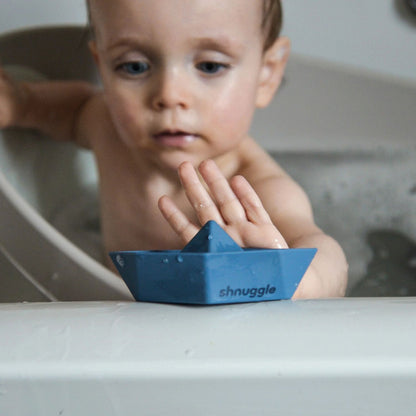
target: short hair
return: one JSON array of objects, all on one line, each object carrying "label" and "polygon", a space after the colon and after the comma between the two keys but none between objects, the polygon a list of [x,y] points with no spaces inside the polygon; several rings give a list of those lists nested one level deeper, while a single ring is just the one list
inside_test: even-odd
[{"label": "short hair", "polygon": [[[281,29],[282,25],[283,15],[282,9],[281,0],[263,0],[263,8],[262,25],[261,27],[264,33],[264,50],[266,50],[273,45],[275,41],[279,36]],[[91,34],[93,34],[92,20],[90,4],[90,0],[86,0],[87,11],[88,15],[88,23]]]},{"label": "short hair", "polygon": [[262,25],[262,29],[264,33],[264,50],[270,48],[279,36],[281,30],[283,18],[283,14],[281,2],[280,0],[263,0],[263,10]]}]

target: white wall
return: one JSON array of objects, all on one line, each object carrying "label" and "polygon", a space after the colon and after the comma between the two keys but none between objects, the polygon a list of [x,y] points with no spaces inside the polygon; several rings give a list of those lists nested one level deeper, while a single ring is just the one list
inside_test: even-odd
[{"label": "white wall", "polygon": [[83,24],[86,22],[86,14],[84,0],[0,0],[0,32],[6,32],[11,30],[23,28],[29,26],[38,26],[43,25],[76,23]]},{"label": "white wall", "polygon": [[[296,52],[382,73],[416,80],[416,17],[407,12],[405,5],[405,0],[283,0],[285,16],[284,32],[292,39],[292,49]],[[400,12],[402,8],[406,11],[403,16]]]},{"label": "white wall", "polygon": [[[416,17],[404,20],[397,11],[397,4],[402,4],[406,0],[283,0],[285,15],[284,33],[291,37],[294,52],[300,53],[382,73],[416,80]],[[50,24],[73,23],[84,24],[86,20],[84,0],[0,0],[0,32],[30,26]]]}]

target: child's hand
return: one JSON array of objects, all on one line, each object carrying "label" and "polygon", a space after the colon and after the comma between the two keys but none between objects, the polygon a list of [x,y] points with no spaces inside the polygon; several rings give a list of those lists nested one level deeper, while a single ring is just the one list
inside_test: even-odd
[{"label": "child's hand", "polygon": [[[288,248],[287,244],[283,237],[272,222],[256,193],[243,176],[235,176],[228,182],[213,160],[207,160],[200,165],[199,172],[207,185],[209,192],[205,188],[192,165],[188,162],[182,163],[178,170],[181,182],[188,198],[197,215],[199,221],[202,226],[209,220],[215,220],[241,247],[274,248]],[[181,238],[185,244],[189,242],[199,230],[200,226],[194,225],[169,197],[163,196],[159,201],[159,207],[162,213],[173,229]]]},{"label": "child's hand", "polygon": [[0,128],[8,127],[16,123],[23,112],[25,99],[25,95],[24,88],[19,84],[14,81],[6,74],[4,70],[0,67]]}]

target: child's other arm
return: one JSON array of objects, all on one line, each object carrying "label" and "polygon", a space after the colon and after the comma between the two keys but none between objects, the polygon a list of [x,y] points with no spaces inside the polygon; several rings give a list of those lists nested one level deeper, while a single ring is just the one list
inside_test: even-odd
[{"label": "child's other arm", "polygon": [[0,67],[0,128],[13,127],[31,128],[41,131],[56,140],[65,141],[79,141],[77,127],[78,118],[84,105],[95,93],[95,87],[83,81],[30,82],[14,82]]},{"label": "child's other arm", "polygon": [[315,224],[312,209],[308,198],[302,188],[286,175],[263,181],[254,185],[272,221],[283,235],[287,244],[291,248],[318,248],[316,255],[294,294],[293,298],[315,298],[344,296],[348,277],[348,265],[343,251],[338,242],[326,234]]}]

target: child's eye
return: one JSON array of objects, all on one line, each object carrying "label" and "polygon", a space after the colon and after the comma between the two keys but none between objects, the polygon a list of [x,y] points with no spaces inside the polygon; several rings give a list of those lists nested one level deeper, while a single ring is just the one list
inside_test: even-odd
[{"label": "child's eye", "polygon": [[119,69],[123,71],[129,75],[140,75],[149,70],[150,66],[146,63],[141,61],[136,61],[132,62],[129,62],[119,65],[117,69]]},{"label": "child's eye", "polygon": [[216,74],[221,71],[229,67],[228,65],[222,63],[214,62],[206,61],[208,62],[202,62],[197,64],[196,66],[200,71],[205,73],[208,74]]}]

